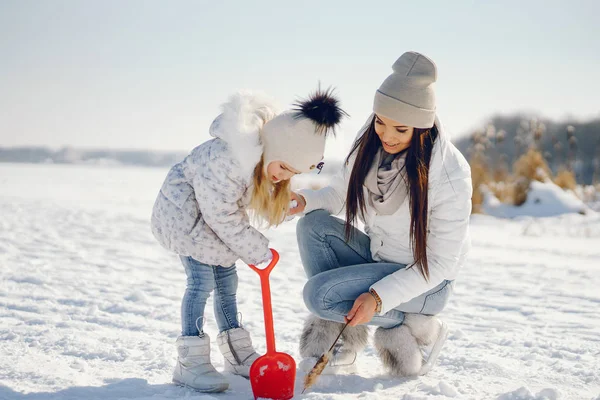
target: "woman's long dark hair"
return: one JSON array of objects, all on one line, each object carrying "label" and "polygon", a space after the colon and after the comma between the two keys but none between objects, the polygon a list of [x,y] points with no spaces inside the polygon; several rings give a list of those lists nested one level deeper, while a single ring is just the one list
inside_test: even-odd
[{"label": "woman's long dark hair", "polygon": [[[439,134],[438,127],[434,126],[429,129],[414,128],[414,132],[407,151],[405,167],[408,183],[411,219],[410,228],[410,240],[415,260],[411,267],[416,265],[425,279],[429,280],[429,273],[427,257],[428,188],[429,168],[433,146]],[[351,236],[354,223],[359,212],[364,217],[366,210],[363,186],[368,172],[382,143],[375,130],[375,116],[365,133],[356,141],[346,160],[347,164],[354,153],[357,153],[349,181],[346,202],[346,219],[345,232],[347,240]]]}]

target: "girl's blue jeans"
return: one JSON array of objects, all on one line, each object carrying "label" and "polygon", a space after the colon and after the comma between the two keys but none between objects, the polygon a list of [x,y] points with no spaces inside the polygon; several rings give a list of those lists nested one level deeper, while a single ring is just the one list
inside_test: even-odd
[{"label": "girl's blue jeans", "polygon": [[203,333],[204,312],[208,297],[214,290],[214,308],[215,318],[220,332],[239,327],[237,316],[237,306],[236,295],[238,284],[238,278],[235,265],[228,267],[216,266],[204,264],[189,256],[180,256],[187,276],[187,284],[181,307],[182,336],[197,336]]},{"label": "girl's blue jeans", "polygon": [[[309,279],[304,288],[303,295],[305,304],[311,313],[323,319],[340,322],[344,322],[344,318],[351,309],[356,298],[363,293],[368,292],[371,285],[385,277],[401,269],[406,268],[404,264],[377,262],[372,259],[370,251],[370,239],[366,234],[355,228],[349,240],[345,241],[344,221],[332,216],[326,210],[315,210],[301,218],[297,224],[297,236],[301,259],[306,274]],[[433,289],[402,304],[382,315],[375,315],[369,324],[390,329],[403,323],[405,313],[416,313],[432,315],[442,312],[453,290],[453,281],[446,280]]]}]

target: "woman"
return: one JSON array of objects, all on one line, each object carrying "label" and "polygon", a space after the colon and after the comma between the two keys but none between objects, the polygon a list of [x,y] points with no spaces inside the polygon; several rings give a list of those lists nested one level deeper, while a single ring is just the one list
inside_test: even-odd
[{"label": "woman", "polygon": [[[292,211],[307,213],[296,225],[302,263],[309,279],[304,289],[304,300],[312,315],[305,324],[300,343],[300,354],[305,360],[301,366],[312,366],[314,359],[326,351],[341,330],[344,322],[349,322],[326,372],[355,371],[356,354],[366,346],[368,331],[366,325],[377,325],[374,340],[379,355],[388,372],[400,376],[412,376],[426,373],[434,363],[448,333],[446,324],[434,315],[443,310],[453,290],[453,282],[465,260],[470,244],[468,232],[472,190],[469,165],[461,154],[449,141],[436,117],[434,83],[437,77],[436,65],[420,53],[406,52],[393,64],[393,72],[382,84],[375,94],[373,113],[359,134],[347,159],[342,173],[333,180],[330,186],[317,190],[304,190],[292,195],[299,205]],[[334,217],[345,206],[346,221]],[[364,224],[364,234],[354,226],[359,218]]]}]

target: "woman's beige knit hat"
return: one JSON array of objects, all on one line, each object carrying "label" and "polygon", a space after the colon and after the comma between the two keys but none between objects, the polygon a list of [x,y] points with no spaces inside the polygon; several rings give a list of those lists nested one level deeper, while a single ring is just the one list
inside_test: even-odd
[{"label": "woman's beige knit hat", "polygon": [[407,126],[426,129],[431,128],[434,124],[436,109],[436,103],[434,85],[437,79],[437,69],[435,63],[427,57],[417,52],[406,52],[392,65],[393,73],[387,77],[375,94],[373,110],[377,114],[389,118]]}]

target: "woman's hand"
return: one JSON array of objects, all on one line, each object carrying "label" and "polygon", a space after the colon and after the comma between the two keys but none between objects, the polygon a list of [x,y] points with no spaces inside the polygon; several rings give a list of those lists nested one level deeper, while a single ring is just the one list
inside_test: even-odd
[{"label": "woman's hand", "polygon": [[367,292],[362,294],[356,299],[352,308],[349,312],[345,319],[347,323],[351,326],[356,326],[362,324],[368,323],[373,317],[376,311],[377,303],[375,299],[371,293]]},{"label": "woman's hand", "polygon": [[292,191],[291,194],[291,201],[295,200],[297,204],[295,208],[290,208],[288,212],[288,215],[294,215],[300,213],[304,211],[306,205],[306,201],[303,196]]}]

